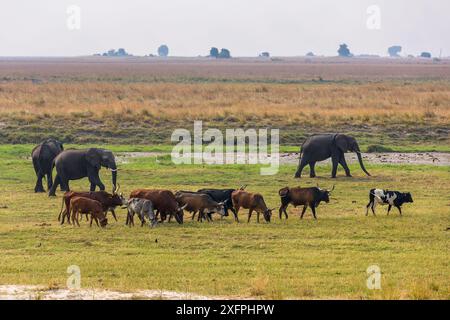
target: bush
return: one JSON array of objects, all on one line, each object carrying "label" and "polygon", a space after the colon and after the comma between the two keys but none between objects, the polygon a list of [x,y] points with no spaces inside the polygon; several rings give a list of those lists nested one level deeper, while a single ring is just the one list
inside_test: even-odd
[{"label": "bush", "polygon": [[383,146],[381,145],[375,144],[373,145],[369,145],[367,148],[367,152],[370,153],[387,152],[394,152],[394,150],[388,147]]}]

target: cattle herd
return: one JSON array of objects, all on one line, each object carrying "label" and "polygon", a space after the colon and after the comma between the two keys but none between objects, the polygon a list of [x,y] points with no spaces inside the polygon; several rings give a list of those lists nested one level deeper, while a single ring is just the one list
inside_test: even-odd
[{"label": "cattle herd", "polygon": [[[116,222],[115,208],[120,207],[127,210],[126,226],[134,226],[134,215],[138,217],[142,226],[147,222],[152,227],[166,220],[171,221],[173,217],[179,224],[183,224],[184,212],[189,212],[193,221],[197,215],[197,221],[212,221],[212,215],[217,214],[222,218],[229,216],[229,210],[233,214],[235,222],[239,222],[238,214],[240,209],[248,209],[248,223],[255,211],[258,224],[261,214],[266,222],[270,222],[274,208],[269,209],[262,195],[246,191],[246,185],[236,189],[201,189],[195,192],[191,191],[176,191],[157,189],[139,189],[132,191],[128,199],[119,193],[120,185],[115,186],[112,193],[107,193],[98,177],[99,166],[97,170],[96,183],[91,182],[91,190],[84,192],[69,191],[67,182],[58,219],[62,225],[66,220],[70,224],[80,226],[79,221],[84,215],[91,225],[95,221],[98,226],[104,227],[108,224],[107,213],[111,213]],[[285,187],[280,189],[278,193],[280,197],[279,218],[288,218],[287,208],[291,203],[294,207],[303,206],[300,217],[302,219],[308,207],[311,209],[314,219],[316,219],[316,209],[322,201],[328,203],[335,186],[329,191],[318,187]],[[411,194],[372,188],[369,192],[369,202],[366,208],[366,215],[368,215],[370,207],[374,216],[376,204],[388,204],[388,214],[394,205],[402,215],[401,206],[405,203],[413,203]],[[50,158],[51,165],[44,165],[43,161],[49,159],[41,159],[39,154],[36,155],[35,149],[44,149],[43,144],[50,140],[49,138],[33,150],[32,158],[38,181],[35,188],[35,192],[43,192],[41,181],[45,173],[51,179],[51,171],[55,165],[55,161],[64,151],[61,143],[59,152],[54,152]],[[100,185],[100,191],[95,191],[95,185]],[[47,181],[50,189],[53,181]],[[87,172],[85,176],[90,177]]]}]

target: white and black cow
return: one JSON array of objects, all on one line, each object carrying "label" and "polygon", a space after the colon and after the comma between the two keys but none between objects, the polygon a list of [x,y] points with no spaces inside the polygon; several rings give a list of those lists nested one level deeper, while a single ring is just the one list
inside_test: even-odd
[{"label": "white and black cow", "polygon": [[405,203],[412,203],[413,201],[412,197],[410,193],[403,193],[396,191],[391,191],[379,189],[371,189],[369,195],[369,202],[366,207],[366,217],[369,211],[369,206],[375,216],[375,208],[377,204],[388,205],[388,209],[387,213],[388,215],[393,205],[399,210],[400,215],[402,215],[401,206]]},{"label": "white and black cow", "polygon": [[126,205],[128,212],[126,224],[130,226],[133,225],[134,227],[134,215],[137,214],[141,222],[142,227],[145,223],[145,218],[147,217],[150,223],[150,226],[153,227],[157,224],[157,220],[154,211],[153,203],[149,200],[138,198],[132,198],[127,201]]}]

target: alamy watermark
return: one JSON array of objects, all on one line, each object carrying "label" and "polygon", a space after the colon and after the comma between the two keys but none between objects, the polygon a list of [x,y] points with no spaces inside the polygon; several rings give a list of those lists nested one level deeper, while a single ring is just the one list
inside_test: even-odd
[{"label": "alamy watermark", "polygon": [[190,131],[186,129],[177,129],[172,133],[171,142],[178,142],[172,150],[171,155],[173,164],[258,164],[267,165],[260,168],[260,175],[275,175],[279,169],[279,129],[225,129],[225,140],[222,132],[218,129],[210,128],[203,132],[203,125],[202,121],[194,121],[193,136]]},{"label": "alamy watermark", "polygon": [[368,16],[366,22],[366,27],[370,30],[380,30],[381,28],[381,10],[380,6],[376,5],[372,5],[367,8],[366,12]]},{"label": "alamy watermark", "polygon": [[375,265],[372,265],[368,267],[366,271],[369,276],[366,281],[367,288],[371,290],[380,290],[381,288],[381,270],[379,266]]},{"label": "alamy watermark", "polygon": [[72,31],[73,30],[80,30],[81,28],[81,9],[79,6],[75,5],[71,5],[67,7],[66,12],[67,16],[66,23],[67,28]]},{"label": "alamy watermark", "polygon": [[71,265],[67,268],[67,272],[69,275],[66,282],[67,288],[70,290],[77,290],[81,288],[81,271],[79,266],[75,265]]}]

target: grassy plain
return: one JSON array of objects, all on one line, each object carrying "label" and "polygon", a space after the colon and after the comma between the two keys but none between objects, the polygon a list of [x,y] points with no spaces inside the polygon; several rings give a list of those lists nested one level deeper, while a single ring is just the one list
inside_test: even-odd
[{"label": "grassy plain", "polygon": [[[252,222],[235,224],[230,217],[210,223],[192,222],[186,215],[184,226],[166,223],[155,228],[125,227],[125,211],[119,209],[119,222],[112,222],[105,230],[90,228],[84,222],[80,228],[59,225],[56,219],[61,203],[61,192],[56,199],[33,193],[34,174],[29,159],[30,146],[2,146],[0,160],[0,284],[35,284],[65,288],[67,267],[74,264],[80,266],[83,287],[125,290],[158,289],[184,291],[205,294],[265,298],[380,298],[407,299],[450,298],[449,232],[445,229],[450,226],[450,173],[447,167],[408,165],[368,165],[373,177],[365,177],[358,167],[351,167],[355,178],[349,179],[341,176],[335,181],[329,179],[330,168],[324,165],[318,168],[319,179],[306,178],[299,181],[292,178],[295,167],[285,165],[276,176],[260,176],[258,166],[233,165],[227,166],[174,166],[167,157],[131,159],[120,166],[119,181],[126,196],[134,188],[142,187],[196,190],[204,186],[233,187],[248,183],[248,190],[261,192],[270,207],[279,207],[278,189],[286,185],[320,185],[329,189],[334,182],[337,188],[329,204],[322,204],[318,209],[318,220],[314,221],[309,210],[303,222],[298,218],[299,209],[290,208],[290,219],[280,221],[276,215],[270,224]],[[403,218],[394,209],[389,217],[379,206],[377,217],[364,216],[368,190],[374,186],[411,191],[415,201],[413,205],[405,205]],[[382,290],[367,290],[367,267],[378,264],[382,273]],[[86,190],[87,180],[73,182],[72,189]],[[103,179],[110,188],[110,174],[102,172]],[[244,222],[246,213],[244,209],[239,215]]]},{"label": "grassy plain", "polygon": [[435,64],[425,60],[412,61],[381,59],[376,60],[320,59],[306,60],[298,59],[268,60],[234,59],[230,61],[213,61],[206,59],[168,60],[136,58],[120,59],[79,58],[71,59],[0,60],[0,143],[35,143],[49,136],[55,136],[67,143],[149,144],[170,144],[170,135],[174,128],[192,128],[193,120],[203,120],[205,128],[237,128],[262,127],[280,128],[282,145],[298,146],[305,137],[313,133],[337,131],[355,135],[364,144],[420,147],[427,146],[426,150],[444,150],[450,143],[450,64],[447,60]]}]

